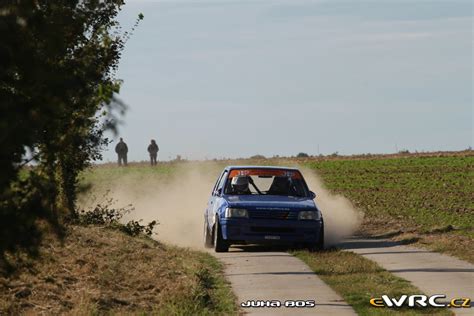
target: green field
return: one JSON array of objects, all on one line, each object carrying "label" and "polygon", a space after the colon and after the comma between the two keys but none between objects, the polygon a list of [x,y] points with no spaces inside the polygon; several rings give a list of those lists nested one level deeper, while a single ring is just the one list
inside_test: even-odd
[{"label": "green field", "polygon": [[117,167],[114,165],[109,164],[105,165],[98,165],[90,168],[81,174],[80,178],[82,187],[92,185],[95,187],[106,187],[113,183],[119,182],[121,178],[128,177],[138,180],[146,178],[157,177],[161,178],[166,177],[173,176],[178,166],[177,164],[169,163],[161,163],[152,168],[147,165],[141,164],[135,164],[131,163],[128,167]]},{"label": "green field", "polygon": [[417,157],[413,156],[397,158],[350,160],[352,159],[316,161],[308,161],[303,164],[317,171],[331,191],[342,194],[353,202],[355,206],[365,213],[364,223],[361,228],[361,232],[368,235],[393,235],[401,239],[417,240],[421,244],[438,251],[447,252],[473,262],[474,256],[471,247],[474,237],[474,155],[456,155],[439,157]]},{"label": "green field", "polygon": [[473,197],[474,179],[474,156],[469,157],[445,157],[382,159],[358,160],[342,160],[311,162],[305,165],[315,170],[322,176],[328,188],[335,192],[344,194],[358,207],[364,210],[365,214],[370,217],[376,217],[383,214],[401,220],[405,227],[414,227],[421,228],[427,232],[436,227],[451,225],[456,227],[466,234],[472,236],[472,228],[474,224],[474,201]]}]

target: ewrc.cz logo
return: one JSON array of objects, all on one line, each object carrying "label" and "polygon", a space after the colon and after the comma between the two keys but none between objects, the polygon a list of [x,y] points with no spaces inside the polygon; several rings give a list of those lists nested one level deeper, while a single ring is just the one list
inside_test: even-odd
[{"label": "ewrc.cz logo", "polygon": [[387,295],[383,295],[379,298],[370,298],[370,304],[376,307],[388,307],[392,308],[411,307],[439,307],[470,308],[471,306],[471,298],[459,298],[451,299],[449,303],[444,300],[447,295],[437,294],[432,296],[420,295],[403,295],[399,298],[392,298]]}]

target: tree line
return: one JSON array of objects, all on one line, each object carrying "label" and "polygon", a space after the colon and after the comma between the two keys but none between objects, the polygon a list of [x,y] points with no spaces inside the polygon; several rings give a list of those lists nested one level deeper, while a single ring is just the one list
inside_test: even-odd
[{"label": "tree line", "polygon": [[108,142],[103,131],[116,129],[117,119],[125,110],[125,106],[116,96],[120,90],[121,82],[115,75],[125,42],[144,15],[139,15],[131,32],[122,32],[116,16],[124,4],[124,0],[65,0],[53,1],[29,0],[3,1],[0,6],[0,91],[0,264],[6,264],[8,256],[19,250],[34,253],[41,239],[41,232],[48,228],[61,236],[64,222],[75,214],[79,173],[93,161],[101,158],[101,151]]}]

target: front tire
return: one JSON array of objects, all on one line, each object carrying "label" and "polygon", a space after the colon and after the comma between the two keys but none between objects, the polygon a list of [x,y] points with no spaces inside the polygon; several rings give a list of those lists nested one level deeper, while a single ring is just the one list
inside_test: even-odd
[{"label": "front tire", "polygon": [[321,228],[319,233],[320,235],[317,243],[313,243],[307,244],[305,245],[305,249],[311,252],[321,251],[324,250],[324,223],[322,223]]},{"label": "front tire", "polygon": [[316,250],[320,250],[318,251],[324,250],[324,222],[322,222],[321,225],[320,233],[320,237],[317,244],[316,245]]},{"label": "front tire", "polygon": [[203,235],[204,233],[204,247],[207,248],[211,248],[213,247],[213,243],[212,236],[209,232],[209,231],[206,219],[204,219],[204,230]]},{"label": "front tire", "polygon": [[214,228],[214,248],[215,252],[228,252],[229,246],[229,244],[223,239],[222,234],[221,225],[220,225],[218,220],[216,220]]}]

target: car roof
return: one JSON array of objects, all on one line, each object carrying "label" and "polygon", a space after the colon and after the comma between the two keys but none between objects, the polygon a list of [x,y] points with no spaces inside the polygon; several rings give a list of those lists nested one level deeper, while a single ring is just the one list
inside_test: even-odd
[{"label": "car roof", "polygon": [[241,169],[272,169],[285,170],[289,170],[300,171],[296,168],[292,167],[272,166],[251,165],[250,165],[233,165],[225,167],[226,170]]}]

